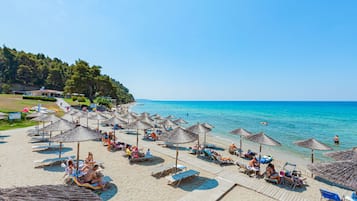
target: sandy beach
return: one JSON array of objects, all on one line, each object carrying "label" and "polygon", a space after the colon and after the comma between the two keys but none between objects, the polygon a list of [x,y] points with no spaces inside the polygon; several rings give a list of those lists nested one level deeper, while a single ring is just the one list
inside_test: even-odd
[{"label": "sandy beach", "polygon": [[[297,163],[299,168],[307,179],[307,187],[292,189],[284,185],[276,185],[268,183],[263,179],[253,178],[239,172],[237,165],[223,166],[198,158],[194,155],[190,154],[187,148],[193,144],[182,145],[179,154],[179,164],[200,172],[199,176],[190,180],[184,181],[177,187],[169,185],[165,177],[157,179],[151,175],[152,170],[161,165],[175,163],[175,149],[164,147],[158,142],[141,140],[142,134],[139,138],[139,147],[146,151],[149,147],[156,159],[149,162],[145,162],[130,164],[123,151],[109,152],[101,142],[97,141],[81,142],[80,147],[80,158],[84,159],[89,151],[93,152],[95,160],[104,164],[103,174],[112,178],[111,184],[108,190],[104,191],[100,195],[103,200],[202,200],[201,194],[207,195],[207,200],[215,200],[210,198],[217,196],[222,200],[278,200],[276,195],[259,191],[259,186],[268,186],[271,192],[277,191],[290,195],[291,200],[301,199],[306,200],[320,200],[319,188],[327,189],[341,195],[351,195],[350,191],[323,183],[308,177],[309,172],[305,170],[305,164],[302,159],[296,158],[288,154],[275,152],[273,148],[264,146],[263,152],[274,155],[274,162],[278,171],[286,161]],[[58,155],[56,151],[32,152],[33,143],[29,143],[30,138],[26,132],[29,128],[24,128],[0,132],[2,139],[0,145],[0,188],[5,188],[21,186],[29,186],[45,184],[63,184],[64,169],[59,166],[40,168],[34,168],[34,161],[47,158],[56,158]],[[231,157],[243,163],[249,162],[228,153],[227,149],[230,142],[226,140],[209,135],[207,141],[225,149],[224,151],[219,151],[222,155]],[[117,133],[118,140],[132,144],[136,144],[136,136],[127,134],[122,131]],[[217,194],[221,184],[215,181],[222,179],[236,184],[227,191]],[[64,156],[76,155],[76,143],[65,143]],[[257,150],[258,145],[244,143],[244,150],[249,149]],[[246,183],[237,183],[242,180],[254,183],[253,187],[248,188]],[[89,120],[91,127],[95,127],[96,121]],[[87,122],[82,118],[81,122],[84,126]],[[205,188],[199,188],[204,184],[210,184]],[[110,128],[100,128],[105,131]],[[239,145],[239,140],[235,143]]]}]

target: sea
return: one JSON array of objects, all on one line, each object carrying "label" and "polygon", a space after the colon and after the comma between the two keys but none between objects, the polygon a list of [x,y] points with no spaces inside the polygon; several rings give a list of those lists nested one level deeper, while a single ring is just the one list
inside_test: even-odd
[{"label": "sea", "polygon": [[[294,145],[293,142],[306,139],[313,138],[332,147],[335,151],[349,149],[357,146],[357,102],[297,101],[167,101],[147,100],[139,99],[131,109],[132,112],[140,113],[147,112],[152,115],[158,114],[164,117],[172,115],[176,118],[182,118],[188,122],[184,127],[192,125],[198,122],[202,123],[206,122],[214,126],[211,135],[233,141],[239,142],[239,137],[229,133],[236,128],[243,128],[253,133],[263,132],[274,139],[280,142],[282,146],[273,148],[281,151],[292,153],[303,158],[308,158],[311,154],[311,150]],[[315,150],[315,158],[318,160],[327,160],[322,151]],[[339,136],[340,142],[339,146],[334,144],[333,139],[335,135]],[[268,122],[266,126],[260,122]]]}]

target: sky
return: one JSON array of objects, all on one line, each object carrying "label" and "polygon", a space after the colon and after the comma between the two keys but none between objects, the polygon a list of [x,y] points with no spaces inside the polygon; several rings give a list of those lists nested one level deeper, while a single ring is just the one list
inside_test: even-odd
[{"label": "sky", "polygon": [[0,43],[8,47],[35,53],[43,53],[51,58],[56,57],[71,64],[80,59],[87,61],[92,65],[102,65],[102,72],[121,82],[137,99],[170,100],[346,100],[357,101],[357,6],[357,1],[351,0],[340,1],[324,0],[226,0],[222,1],[214,0],[93,0],[14,0],[8,1],[0,0]]}]

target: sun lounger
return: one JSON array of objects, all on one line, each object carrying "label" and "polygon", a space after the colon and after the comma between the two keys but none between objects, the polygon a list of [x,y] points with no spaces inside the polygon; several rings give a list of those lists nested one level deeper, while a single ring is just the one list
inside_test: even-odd
[{"label": "sun lounger", "polygon": [[331,192],[326,190],[320,189],[321,196],[321,200],[323,197],[323,199],[331,201],[342,201],[342,200],[339,196],[339,195],[333,192]]},{"label": "sun lounger", "polygon": [[214,156],[213,154],[214,159],[215,159],[214,161],[220,165],[233,165],[234,163],[234,161],[230,158],[224,158],[221,156]]},{"label": "sun lounger", "polygon": [[[176,166],[173,164],[169,164],[171,165],[162,165],[156,168],[152,171],[151,175],[157,178],[159,178],[175,172]],[[182,171],[182,170],[186,169],[186,167],[182,165],[177,165],[177,169],[176,172]]]},{"label": "sun lounger", "polygon": [[357,201],[357,196],[356,192],[354,192],[350,195],[352,196],[346,196],[344,197],[345,201]]},{"label": "sun lounger", "polygon": [[193,169],[189,170],[172,175],[171,175],[164,177],[168,180],[168,184],[171,185],[177,184],[175,185],[178,186],[179,186],[182,180],[183,180],[194,177],[195,176],[197,176],[201,173]]},{"label": "sun lounger", "polygon": [[32,150],[33,152],[36,151],[40,151],[49,150],[58,149],[61,147],[58,145],[49,145],[51,146],[47,145],[34,145],[36,146],[32,146]]},{"label": "sun lounger", "polygon": [[34,162],[35,168],[39,168],[47,166],[58,165],[59,165],[63,162],[69,159],[69,158],[73,158],[76,156],[68,156],[70,157],[55,158],[43,159],[39,160],[35,160]]}]

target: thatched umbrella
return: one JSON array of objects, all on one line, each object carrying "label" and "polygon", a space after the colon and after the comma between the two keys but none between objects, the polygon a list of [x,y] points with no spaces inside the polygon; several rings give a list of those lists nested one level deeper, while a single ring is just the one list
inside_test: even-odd
[{"label": "thatched umbrella", "polygon": [[79,111],[73,115],[78,118],[79,118],[79,124],[80,122],[80,118],[86,118],[86,125],[88,128],[88,124],[89,112],[87,111]]},{"label": "thatched umbrella", "polygon": [[[43,129],[45,126],[45,122],[50,122],[52,123],[57,121],[61,119],[57,117],[53,114],[47,115],[49,114],[44,114],[42,115],[41,115],[37,117],[32,119],[34,121],[42,122],[43,124]],[[43,133],[42,140],[44,137],[44,130]]]},{"label": "thatched umbrella", "polygon": [[176,118],[172,115],[170,115],[164,118],[165,119],[172,119]]},{"label": "thatched umbrella", "polygon": [[187,124],[188,122],[181,118],[177,119],[173,121],[175,124]]},{"label": "thatched umbrella", "polygon": [[242,137],[246,137],[244,138],[251,136],[252,134],[252,133],[242,128],[237,128],[239,129],[236,129],[230,132],[232,134],[241,136],[240,137],[240,157],[242,154]]},{"label": "thatched umbrella", "polygon": [[262,145],[279,146],[281,146],[281,143],[275,140],[267,135],[263,132],[253,135],[251,135],[245,138],[253,142],[258,143],[259,143],[260,146],[259,151],[259,166],[260,168],[261,155]]},{"label": "thatched umbrella", "polygon": [[163,141],[168,142],[166,143],[176,144],[176,154],[175,171],[177,171],[178,152],[178,148],[177,144],[183,144],[192,142],[198,139],[198,135],[194,133],[184,129],[180,127],[178,127],[166,133],[161,136],[160,135],[160,140]]},{"label": "thatched umbrella", "polygon": [[159,125],[160,125],[164,126],[167,131],[167,128],[171,128],[173,129],[177,127],[178,125],[174,122],[169,119],[165,119],[165,120],[159,123]]},{"label": "thatched umbrella", "polygon": [[[76,125],[66,120],[62,119],[60,119],[60,120],[48,125],[41,129],[45,130],[50,131],[50,139],[51,137],[52,131],[61,131],[61,133],[72,129],[76,127]],[[60,158],[61,158],[62,142],[60,142],[59,157]],[[50,142],[49,140],[49,146],[50,144],[51,140]]]},{"label": "thatched umbrella", "polygon": [[103,122],[103,123],[111,125],[113,125],[114,138],[115,140],[115,130],[114,126],[117,124],[123,126],[121,127],[126,127],[127,123],[126,121],[118,117],[114,117],[116,116],[113,117],[108,119],[104,121]]},{"label": "thatched umbrella", "polygon": [[79,154],[80,142],[93,140],[95,139],[99,139],[101,138],[101,134],[82,126],[77,126],[76,128],[69,130],[65,132],[50,139],[50,141],[57,142],[77,142],[77,172],[78,174],[79,160]]},{"label": "thatched umbrella", "polygon": [[298,145],[298,146],[306,148],[311,149],[311,163],[314,163],[314,150],[319,150],[323,151],[332,150],[332,148],[325,144],[320,142],[313,138],[310,138],[310,139],[298,141],[294,142],[294,144]]},{"label": "thatched umbrella", "polygon": [[199,136],[200,134],[204,134],[204,146],[206,146],[206,134],[212,130],[208,128],[199,123],[196,124],[191,126],[185,129],[192,132],[198,135],[198,145],[200,145],[199,140]]},{"label": "thatched umbrella", "polygon": [[102,199],[98,195],[94,193],[90,190],[76,186],[58,185],[40,185],[36,186],[17,187],[13,188],[0,188],[0,200],[49,200],[53,201],[72,200],[88,200],[99,201]]},{"label": "thatched umbrella", "polygon": [[336,161],[327,163],[322,163],[310,164],[308,165],[308,169],[312,171],[312,173],[317,175],[322,178],[338,184],[352,189],[352,190],[357,191],[357,151],[353,153],[351,160]]},{"label": "thatched umbrella", "polygon": [[153,127],[153,125],[149,124],[149,123],[138,120],[135,121],[127,125],[127,127],[133,129],[137,129],[137,141],[136,145],[138,148],[138,143],[139,139],[138,134],[139,136],[138,130],[143,130],[148,129]]},{"label": "thatched umbrella", "polygon": [[206,123],[202,123],[203,126],[207,128],[212,130],[214,127],[214,126],[210,124],[205,122]]},{"label": "thatched umbrella", "polygon": [[105,120],[109,119],[107,117],[99,113],[92,113],[89,117],[89,119],[93,120],[97,120],[97,127],[99,130],[99,121]]},{"label": "thatched umbrella", "polygon": [[356,155],[357,155],[357,147],[355,147],[353,148],[348,150],[344,150],[340,151],[330,152],[323,155],[325,155],[334,159],[335,160],[339,161],[342,160],[352,160],[353,156]]}]

